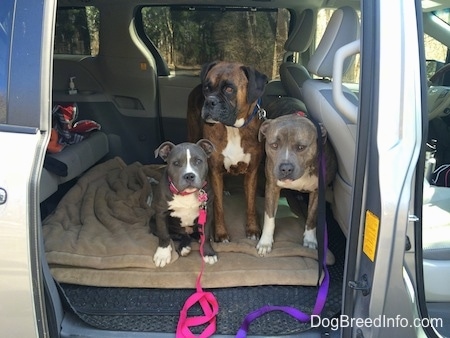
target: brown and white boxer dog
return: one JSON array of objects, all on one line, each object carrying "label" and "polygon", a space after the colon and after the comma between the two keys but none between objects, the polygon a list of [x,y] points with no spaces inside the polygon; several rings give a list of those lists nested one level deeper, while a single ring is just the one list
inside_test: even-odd
[{"label": "brown and white boxer dog", "polygon": [[[303,112],[285,115],[264,122],[260,127],[259,136],[260,141],[265,140],[266,160],[265,171],[266,175],[265,198],[265,210],[263,231],[257,247],[259,255],[263,256],[270,252],[272,248],[275,225],[275,218],[281,189],[289,189],[309,193],[308,209],[303,240],[303,245],[313,249],[317,248],[316,228],[318,204],[318,151],[317,142],[318,138],[317,129],[313,122],[307,118]],[[326,173],[325,184],[329,185],[335,177],[337,169],[337,163],[334,150],[326,139],[326,130],[322,127],[323,150],[326,163]]]},{"label": "brown and white boxer dog", "polygon": [[[163,267],[171,262],[171,239],[180,241],[177,251],[182,256],[187,256],[191,250],[190,244],[193,236],[199,237],[198,228],[198,220],[200,213],[200,209],[212,210],[213,201],[214,197],[209,184],[207,184],[208,166],[207,159],[214,151],[214,147],[210,141],[202,139],[195,143],[183,143],[176,145],[170,142],[163,142],[155,151],[155,157],[160,156],[167,164],[160,182],[154,190],[152,205],[155,211],[156,228],[154,232],[159,239],[159,243],[153,259],[156,266]],[[206,263],[213,264],[217,261],[217,256],[210,243],[213,218],[213,213],[208,212],[204,229],[204,254],[203,258]]]},{"label": "brown and white boxer dog", "polygon": [[214,144],[216,151],[209,157],[209,164],[211,183],[215,197],[214,209],[215,225],[215,240],[219,242],[229,242],[229,237],[224,219],[223,198],[224,187],[223,180],[223,174],[244,175],[244,186],[247,208],[246,232],[247,238],[258,239],[261,231],[258,223],[255,203],[257,183],[257,172],[263,153],[263,146],[258,140],[258,132],[264,112],[258,105],[268,80],[267,76],[252,68],[239,63],[219,61],[204,65],[200,75],[202,83],[189,94],[187,116],[189,141],[194,142],[201,138],[206,138]]}]

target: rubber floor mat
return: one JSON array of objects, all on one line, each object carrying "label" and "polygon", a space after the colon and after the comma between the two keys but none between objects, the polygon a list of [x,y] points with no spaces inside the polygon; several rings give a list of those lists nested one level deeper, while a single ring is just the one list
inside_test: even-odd
[{"label": "rubber floor mat", "polygon": [[[175,332],[179,316],[179,312],[187,298],[195,291],[191,289],[171,289],[110,288],[83,286],[68,284],[62,284],[63,290],[80,319],[92,326],[102,329],[116,331],[162,332]],[[219,302],[219,313],[217,319],[217,334],[235,335],[247,314],[265,305],[279,305],[295,307],[306,313],[311,313],[315,303],[318,287],[284,286],[256,286],[212,289],[204,291],[212,291]],[[342,284],[345,250],[345,237],[336,223],[332,220],[327,220],[329,236],[329,248],[337,259],[334,265],[328,267],[330,275],[330,286],[327,301],[321,316],[330,318],[339,313],[341,309]],[[253,321],[250,327],[249,334],[260,335],[284,335],[298,333],[310,329],[310,323],[300,323],[286,314],[275,310]],[[200,307],[189,310],[189,315],[201,314]],[[199,333],[203,330],[201,326],[195,333]]]}]

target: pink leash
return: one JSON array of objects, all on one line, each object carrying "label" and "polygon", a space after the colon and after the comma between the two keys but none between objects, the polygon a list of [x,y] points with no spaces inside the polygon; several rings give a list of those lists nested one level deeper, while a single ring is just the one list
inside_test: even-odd
[{"label": "pink leash", "polygon": [[[216,330],[216,319],[219,309],[218,303],[214,295],[210,292],[204,292],[201,286],[201,279],[205,266],[205,262],[203,258],[205,238],[204,231],[204,226],[206,222],[206,203],[208,198],[206,193],[202,188],[199,192],[198,200],[201,202],[198,219],[200,238],[200,252],[202,259],[201,269],[196,281],[196,292],[187,299],[180,313],[180,317],[177,325],[176,338],[196,338],[194,337],[206,338],[212,336]],[[199,303],[203,311],[203,316],[193,316],[188,319],[188,310],[197,303]],[[201,334],[197,336],[193,334],[190,328],[202,325],[208,324]]]}]

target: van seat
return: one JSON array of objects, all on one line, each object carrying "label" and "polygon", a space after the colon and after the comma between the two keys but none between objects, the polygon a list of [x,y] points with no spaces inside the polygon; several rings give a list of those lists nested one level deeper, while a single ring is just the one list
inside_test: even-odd
[{"label": "van seat", "polygon": [[450,188],[430,185],[425,179],[424,183],[423,228],[423,262],[425,290],[427,302],[449,302],[448,286],[450,282]]},{"label": "van seat", "polygon": [[[80,175],[95,164],[109,152],[109,146],[107,134],[99,131],[94,131],[89,137],[78,143],[65,147],[61,152],[53,154],[47,154],[48,161],[49,165],[45,165],[41,175],[40,190],[40,203],[57,191],[59,185],[69,181]],[[57,164],[57,168],[53,165]]]}]

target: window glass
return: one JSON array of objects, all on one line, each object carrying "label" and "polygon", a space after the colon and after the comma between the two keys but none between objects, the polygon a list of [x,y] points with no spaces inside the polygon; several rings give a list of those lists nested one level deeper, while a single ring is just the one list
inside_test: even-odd
[{"label": "window glass", "polygon": [[13,0],[2,0],[0,3],[0,124],[6,123],[7,119],[7,114],[6,110],[7,106],[7,91],[8,75],[9,63],[10,45],[12,28],[13,14]]},{"label": "window glass", "polygon": [[437,17],[443,21],[448,24],[450,24],[450,9],[448,8],[434,12],[434,13]]},{"label": "window glass", "polygon": [[197,74],[202,64],[216,60],[238,61],[251,66],[264,73],[270,78],[278,77],[278,69],[284,53],[284,43],[287,37],[290,16],[288,11],[284,9],[279,10],[275,9],[263,10],[256,9],[238,10],[232,8],[192,7],[144,7],[142,11],[142,17],[145,33],[158,49],[172,72],[191,74]]},{"label": "window glass", "polygon": [[432,37],[426,34],[424,34],[425,53],[427,61],[428,60],[433,60],[445,63],[448,48],[443,44]]},{"label": "window glass", "polygon": [[58,9],[56,20],[55,39],[54,54],[89,55],[94,56],[98,54],[99,48],[99,13],[98,9],[92,6],[87,6],[85,7],[65,9]]},{"label": "window glass", "polygon": [[446,46],[432,37],[424,33],[424,41],[426,61],[426,65],[427,79],[430,79],[441,67],[445,65],[447,57],[448,50],[447,46]]},{"label": "window glass", "polygon": [[[315,37],[315,47],[317,47],[324,33],[328,23],[335,9],[326,8],[319,10],[317,18],[317,27]],[[354,60],[350,68],[347,73],[343,77],[343,82],[350,84],[358,84],[360,75],[360,54],[356,54],[354,57]],[[360,13],[358,10],[358,15],[360,18]]]}]

